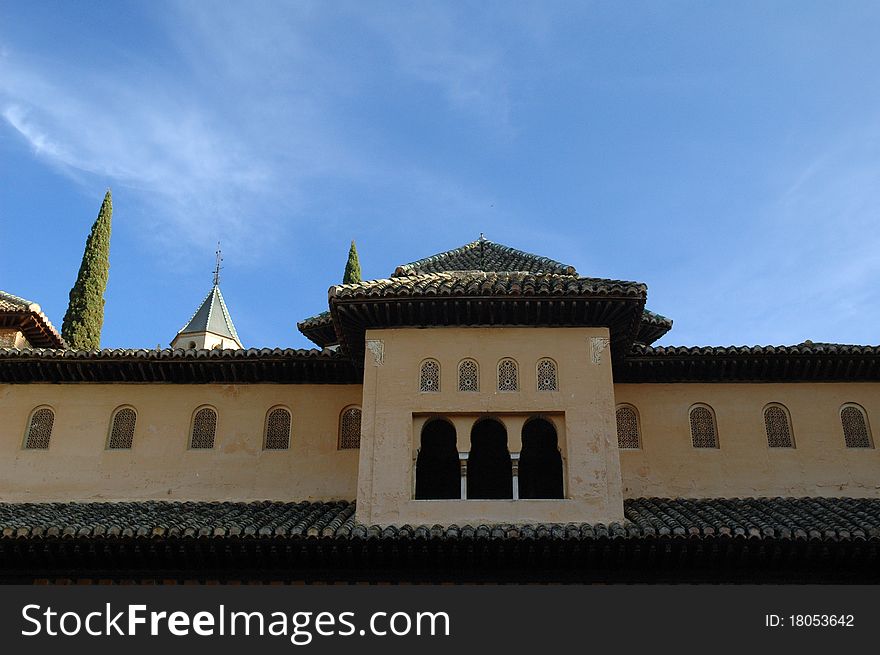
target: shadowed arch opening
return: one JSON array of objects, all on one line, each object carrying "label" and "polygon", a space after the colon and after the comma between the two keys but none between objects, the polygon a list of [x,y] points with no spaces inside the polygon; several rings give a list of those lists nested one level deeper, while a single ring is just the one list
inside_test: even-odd
[{"label": "shadowed arch opening", "polygon": [[550,421],[542,418],[534,418],[526,422],[522,430],[522,448],[519,461],[518,483],[519,487],[519,497],[523,499],[556,499],[563,498],[563,481],[562,458],[558,446],[558,439],[555,427]]},{"label": "shadowed arch opening", "polygon": [[421,443],[416,462],[416,476],[415,499],[459,499],[461,495],[461,478],[456,431],[453,425],[445,419],[438,418],[427,421],[421,431]]},{"label": "shadowed arch opening", "polygon": [[471,446],[468,458],[467,485],[467,499],[509,499],[513,498],[512,465],[508,448],[506,427],[498,421],[490,418],[476,422],[471,431]]}]

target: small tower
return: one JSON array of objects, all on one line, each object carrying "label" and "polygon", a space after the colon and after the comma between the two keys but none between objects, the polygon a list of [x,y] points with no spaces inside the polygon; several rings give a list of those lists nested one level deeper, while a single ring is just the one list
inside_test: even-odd
[{"label": "small tower", "polygon": [[171,343],[172,348],[199,349],[243,349],[219,287],[219,280],[222,260],[220,248],[218,244],[212,289],[189,321],[178,333]]}]

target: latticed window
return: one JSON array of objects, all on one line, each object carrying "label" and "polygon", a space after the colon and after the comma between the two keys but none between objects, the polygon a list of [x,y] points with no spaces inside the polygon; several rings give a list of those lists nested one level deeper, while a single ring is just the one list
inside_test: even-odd
[{"label": "latticed window", "polygon": [[215,410],[208,407],[198,409],[193,420],[190,447],[194,449],[210,449],[214,447],[214,443],[217,421],[217,414]]},{"label": "latticed window", "polygon": [[130,408],[122,408],[114,413],[111,423],[110,433],[107,447],[110,449],[129,449],[132,447],[136,421],[136,412]]},{"label": "latticed window", "polygon": [[636,449],[640,448],[640,436],[638,418],[636,411],[632,406],[622,405],[616,409],[616,417],[618,441],[618,446],[622,449]]},{"label": "latticed window", "polygon": [[558,391],[557,367],[555,362],[550,359],[540,359],[537,365],[537,391]]},{"label": "latticed window", "polygon": [[872,448],[873,446],[866,416],[863,409],[856,405],[845,405],[841,410],[840,414],[845,440],[845,444],[847,448]]},{"label": "latticed window", "polygon": [[714,415],[711,409],[705,406],[694,406],[690,412],[690,424],[693,447],[698,448],[718,448],[718,443],[717,433]]},{"label": "latticed window", "polygon": [[361,419],[362,413],[360,408],[356,407],[351,407],[344,410],[340,418],[339,441],[339,449],[357,449],[360,447],[361,425]]},{"label": "latticed window", "polygon": [[476,361],[467,359],[459,363],[458,378],[458,391],[466,391],[475,392],[479,391],[479,367]]},{"label": "latticed window", "polygon": [[512,359],[502,359],[498,366],[498,383],[497,387],[499,391],[518,391],[518,374],[517,363]]},{"label": "latticed window", "polygon": [[794,447],[792,431],[787,411],[782,406],[776,405],[770,405],[764,409],[764,420],[768,442],[768,446],[772,448],[790,448]]},{"label": "latticed window", "polygon": [[438,362],[434,360],[427,360],[422,363],[420,371],[420,384],[419,388],[420,392],[438,392],[440,389],[440,366]]},{"label": "latticed window", "polygon": [[264,439],[264,449],[269,450],[279,449],[281,450],[289,448],[291,425],[291,413],[285,408],[275,408],[268,411],[266,422],[266,427]]},{"label": "latticed window", "polygon": [[25,443],[25,448],[30,449],[45,449],[49,448],[51,435],[54,424],[54,412],[48,408],[39,408],[32,414]]}]

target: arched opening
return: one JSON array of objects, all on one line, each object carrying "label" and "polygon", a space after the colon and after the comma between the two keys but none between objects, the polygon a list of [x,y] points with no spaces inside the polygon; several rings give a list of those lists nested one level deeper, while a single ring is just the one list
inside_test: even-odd
[{"label": "arched opening", "polygon": [[564,498],[563,489],[563,480],[562,459],[558,446],[557,432],[553,424],[544,418],[533,418],[525,424],[522,431],[522,448],[519,461],[518,482],[520,499],[557,499]]},{"label": "arched opening", "polygon": [[432,419],[424,425],[421,432],[421,444],[416,463],[416,476],[415,499],[459,499],[461,495],[461,477],[456,435],[456,431],[453,425],[444,419]]},{"label": "arched opening", "polygon": [[471,431],[471,446],[468,458],[467,485],[467,499],[509,499],[513,498],[512,465],[508,449],[506,428],[498,421],[493,419],[484,419],[475,423]]}]

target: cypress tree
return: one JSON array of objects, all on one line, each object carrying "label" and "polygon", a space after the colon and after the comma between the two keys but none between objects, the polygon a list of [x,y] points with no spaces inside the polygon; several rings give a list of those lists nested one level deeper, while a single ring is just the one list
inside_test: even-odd
[{"label": "cypress tree", "polygon": [[343,280],[343,284],[358,283],[362,281],[360,264],[354,240],[352,240],[344,273]]},{"label": "cypress tree", "polygon": [[84,350],[96,350],[100,348],[100,339],[104,317],[104,294],[107,284],[109,272],[109,251],[111,231],[112,209],[111,192],[108,188],[97,218],[86,241],[84,253],[76,281],[69,295],[69,304],[63,320],[62,335],[69,348]]}]

